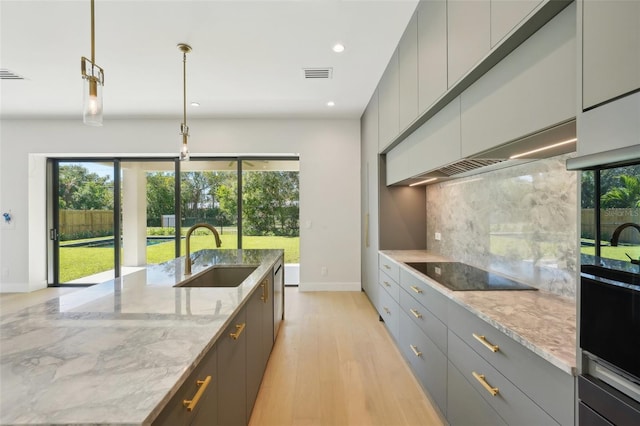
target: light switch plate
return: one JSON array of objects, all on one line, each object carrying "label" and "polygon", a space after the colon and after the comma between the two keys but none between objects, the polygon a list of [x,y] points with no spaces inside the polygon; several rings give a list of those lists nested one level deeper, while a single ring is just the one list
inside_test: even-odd
[{"label": "light switch plate", "polygon": [[437,232],[435,234],[435,239],[436,241],[440,241],[441,239],[441,233]]}]

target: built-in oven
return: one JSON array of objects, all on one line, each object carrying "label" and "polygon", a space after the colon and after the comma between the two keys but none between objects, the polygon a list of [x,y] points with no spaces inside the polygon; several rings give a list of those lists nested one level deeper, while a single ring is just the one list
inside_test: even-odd
[{"label": "built-in oven", "polygon": [[640,274],[603,268],[591,265],[583,265],[581,274],[580,305],[580,332],[579,341],[583,359],[582,374],[578,381],[579,410],[578,415],[580,425],[640,425]]}]

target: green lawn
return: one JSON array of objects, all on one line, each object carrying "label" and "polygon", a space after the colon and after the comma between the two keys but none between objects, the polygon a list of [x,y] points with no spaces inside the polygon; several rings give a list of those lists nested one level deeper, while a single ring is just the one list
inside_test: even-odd
[{"label": "green lawn", "polygon": [[[113,269],[114,257],[114,248],[102,248],[80,247],[70,248],[60,247],[60,282],[62,283],[104,271]],[[273,236],[259,237],[244,236],[243,241],[244,249],[285,249],[285,263],[299,263],[299,237],[277,237]],[[147,264],[153,264],[161,263],[174,258],[174,241],[164,242],[147,247]],[[191,252],[214,248],[214,238],[210,235],[193,235],[191,239]],[[221,249],[232,249],[237,248],[237,236],[234,234],[220,235],[222,243]],[[185,241],[182,240],[181,253],[185,254]]]}]

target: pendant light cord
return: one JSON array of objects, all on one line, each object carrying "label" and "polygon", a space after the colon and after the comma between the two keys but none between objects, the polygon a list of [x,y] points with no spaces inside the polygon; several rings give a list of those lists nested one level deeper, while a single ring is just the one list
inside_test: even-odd
[{"label": "pendant light cord", "polygon": [[91,60],[92,64],[95,64],[95,30],[94,25],[95,27],[94,10],[94,0],[91,0]]},{"label": "pendant light cord", "polygon": [[187,123],[186,112],[186,61],[186,52],[183,52],[183,119],[185,127],[186,127]]}]

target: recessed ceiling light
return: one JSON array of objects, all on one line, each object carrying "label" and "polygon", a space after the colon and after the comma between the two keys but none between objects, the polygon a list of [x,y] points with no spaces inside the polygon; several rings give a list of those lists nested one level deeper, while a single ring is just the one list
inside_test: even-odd
[{"label": "recessed ceiling light", "polygon": [[340,43],[336,43],[332,48],[334,52],[339,53],[343,52],[345,50],[345,46],[344,45]]},{"label": "recessed ceiling light", "polygon": [[335,102],[333,101],[328,101],[327,104],[328,107],[332,107],[335,106]]},{"label": "recessed ceiling light", "polygon": [[200,103],[198,102],[191,102],[191,104],[190,105],[194,107],[199,107],[200,105]]}]

